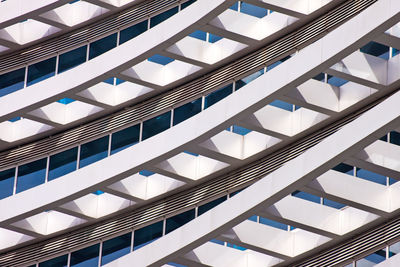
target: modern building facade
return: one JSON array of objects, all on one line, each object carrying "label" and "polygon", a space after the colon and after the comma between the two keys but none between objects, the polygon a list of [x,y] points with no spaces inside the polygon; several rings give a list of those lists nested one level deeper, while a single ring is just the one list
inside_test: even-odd
[{"label": "modern building facade", "polygon": [[245,266],[400,266],[400,126],[400,0],[163,0],[7,0],[0,2],[0,266],[109,266]]}]

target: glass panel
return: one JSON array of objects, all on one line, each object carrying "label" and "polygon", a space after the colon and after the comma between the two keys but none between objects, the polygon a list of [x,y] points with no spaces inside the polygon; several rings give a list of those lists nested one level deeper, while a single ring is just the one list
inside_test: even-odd
[{"label": "glass panel", "polygon": [[222,241],[215,239],[211,239],[210,242],[221,245],[224,245],[224,241]]},{"label": "glass panel", "polygon": [[238,245],[232,244],[228,242],[227,241],[227,246],[235,249],[243,251],[247,249]]},{"label": "glass panel", "polygon": [[173,60],[174,62],[174,59],[164,56],[157,54],[153,55],[152,57],[148,58],[148,61],[163,65],[166,65],[172,62]]},{"label": "glass panel", "polygon": [[29,66],[28,67],[27,87],[28,86],[34,84],[48,78],[52,76],[54,76],[55,72],[56,62],[56,57],[51,58]]},{"label": "glass panel", "polygon": [[229,9],[231,9],[237,11],[238,11],[239,2],[236,2],[236,3],[229,7]]},{"label": "glass panel", "polygon": [[379,43],[373,42],[371,42],[360,48],[360,51],[367,54],[382,58],[387,60],[389,57],[389,52],[390,48],[387,46],[383,45]]},{"label": "glass panel", "polygon": [[209,41],[210,43],[214,43],[222,39],[222,37],[220,36],[209,33]]},{"label": "glass panel", "polygon": [[207,108],[211,106],[219,101],[224,98],[231,94],[232,92],[233,85],[231,84],[228,85],[216,91],[211,93],[205,97],[205,107],[203,108]]},{"label": "glass panel", "polygon": [[259,217],[259,222],[263,224],[268,225],[272,227],[276,227],[275,228],[287,231],[288,227],[288,225],[278,222],[265,218],[261,217]]},{"label": "glass panel", "polygon": [[116,47],[117,41],[117,33],[115,33],[111,35],[103,38],[92,43],[90,43],[89,54],[89,59],[91,59],[100,55],[110,50],[115,47]]},{"label": "glass panel", "polygon": [[260,18],[262,18],[268,14],[268,10],[254,5],[243,2],[241,2],[240,12]]},{"label": "glass panel", "polygon": [[99,256],[99,244],[96,244],[89,247],[71,253],[71,259],[70,266],[78,267],[93,267],[98,266]]},{"label": "glass panel", "polygon": [[148,120],[144,122],[143,123],[142,141],[153,136],[169,128],[170,126],[171,116],[171,112],[168,112]]},{"label": "glass panel", "polygon": [[233,133],[234,133],[244,136],[251,132],[251,130],[245,128],[237,125],[233,125]]},{"label": "glass panel", "polygon": [[154,172],[147,170],[143,170],[139,172],[139,174],[144,176],[148,177],[155,174]]},{"label": "glass panel", "polygon": [[186,2],[181,4],[181,10],[182,10],[193,3],[197,1],[195,0],[190,0]]},{"label": "glass panel", "polygon": [[379,184],[386,185],[386,176],[381,175],[370,171],[369,170],[357,168],[356,172],[356,176]]},{"label": "glass panel", "polygon": [[398,243],[395,243],[389,246],[389,257],[395,256],[396,255],[400,253],[400,242],[396,242]]},{"label": "glass panel", "polygon": [[356,264],[357,267],[371,267],[376,265],[377,264],[386,260],[386,253],[385,249],[381,249],[383,250],[376,251],[376,252],[369,255],[360,260],[357,261]]},{"label": "glass panel", "polygon": [[124,149],[133,145],[139,142],[140,129],[140,125],[135,125],[130,127],[114,133],[112,134],[111,147],[111,154],[113,154]]},{"label": "glass panel", "polygon": [[249,83],[260,76],[264,74],[264,69],[262,69],[252,74],[247,76],[248,77],[242,78],[242,79],[235,82],[235,90],[238,90],[245,85]]},{"label": "glass panel", "polygon": [[49,168],[48,181],[52,180],[76,170],[77,162],[77,158],[78,148],[76,147],[65,151],[61,152],[50,157]]},{"label": "glass panel", "polygon": [[150,19],[150,28],[151,28],[162,22],[178,12],[178,6],[177,6],[162,13],[151,18]]},{"label": "glass panel", "polygon": [[16,192],[18,193],[31,188],[39,185],[45,182],[45,181],[47,158],[44,158],[18,167],[17,184]]},{"label": "glass panel", "polygon": [[79,168],[81,168],[95,162],[107,157],[108,153],[108,150],[109,136],[106,136],[101,138],[82,145],[81,144],[80,157]]},{"label": "glass panel", "polygon": [[317,80],[323,82],[325,81],[325,73],[321,73],[316,76],[312,78],[315,80]]},{"label": "glass panel", "polygon": [[196,31],[188,35],[191,37],[205,41],[206,41],[207,37],[207,33],[203,31],[199,30],[196,30]]},{"label": "glass panel", "polygon": [[330,84],[334,86],[339,87],[347,83],[349,81],[339,78],[340,77],[336,77],[329,75],[328,76],[328,81],[327,79],[328,84]]},{"label": "glass panel", "polygon": [[324,197],[323,201],[323,205],[325,205],[333,208],[340,209],[346,206],[347,205],[345,205],[341,203],[336,202],[332,200],[326,199]]},{"label": "glass panel", "polygon": [[15,168],[13,168],[11,169],[5,170],[0,172],[0,199],[10,196],[13,194],[14,183],[15,175]]},{"label": "glass panel", "polygon": [[354,167],[343,163],[341,163],[339,164],[333,168],[332,168],[333,170],[348,174],[348,175],[352,175],[353,177],[354,173]]},{"label": "glass panel", "polygon": [[64,98],[56,101],[62,104],[66,105],[75,101],[74,99],[68,98]]},{"label": "glass panel", "polygon": [[150,225],[134,231],[134,249],[137,249],[145,245],[162,236],[163,230],[163,221],[160,221]]},{"label": "glass panel", "polygon": [[392,48],[392,57],[394,57],[400,53],[400,50],[396,49],[397,48]]},{"label": "glass panel", "polygon": [[39,267],[66,267],[68,264],[68,255],[64,255],[59,257],[40,263],[39,262]]},{"label": "glass panel", "polygon": [[185,120],[195,115],[201,111],[201,99],[197,99],[184,105],[174,109],[173,124],[174,125],[176,125]]},{"label": "glass panel", "polygon": [[282,59],[271,64],[272,65],[267,66],[267,71],[271,71],[270,70],[276,67],[287,60],[290,59],[291,56],[286,56],[286,57]]},{"label": "glass panel", "polygon": [[120,38],[119,43],[121,44],[129,40],[134,38],[147,30],[148,22],[146,19],[145,21],[144,21],[132,26],[120,31]]},{"label": "glass panel", "polygon": [[131,233],[127,233],[127,234],[120,236],[117,237],[103,242],[102,248],[102,252],[101,265],[107,264],[108,263],[130,252],[131,242]]},{"label": "glass panel", "polygon": [[226,200],[226,196],[224,196],[217,199],[205,204],[198,207],[198,216],[204,213],[209,210],[218,205]]},{"label": "glass panel", "polygon": [[277,107],[291,112],[293,111],[293,104],[288,103],[280,100],[275,100],[273,101],[269,104],[269,105]]},{"label": "glass panel", "polygon": [[256,222],[258,221],[258,216],[256,215],[254,215],[249,218],[247,219],[254,222]]},{"label": "glass panel", "polygon": [[11,72],[0,75],[0,97],[6,95],[23,88],[24,86],[25,72],[25,68],[20,68],[22,69],[15,70]]},{"label": "glass panel", "polygon": [[190,221],[194,219],[195,217],[195,210],[193,209],[188,211],[187,211],[167,219],[166,222],[166,234],[176,229]]},{"label": "glass panel", "polygon": [[83,46],[73,50],[60,55],[59,58],[58,73],[62,73],[62,72],[77,66],[85,62],[86,61],[87,53],[87,46]]},{"label": "glass panel", "polygon": [[400,145],[400,133],[393,131],[391,131],[390,134],[390,143],[398,145]]},{"label": "glass panel", "polygon": [[291,195],[299,198],[307,200],[312,202],[319,203],[320,203],[321,198],[318,196],[313,195],[305,192],[300,191],[296,191],[291,194]]}]

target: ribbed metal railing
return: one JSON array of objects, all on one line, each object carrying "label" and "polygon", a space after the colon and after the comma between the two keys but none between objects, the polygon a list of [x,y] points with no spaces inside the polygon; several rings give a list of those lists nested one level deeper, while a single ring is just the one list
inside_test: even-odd
[{"label": "ribbed metal railing", "polygon": [[300,29],[245,57],[229,64],[222,68],[182,86],[178,87],[144,102],[133,106],[121,112],[113,114],[82,126],[66,131],[61,134],[44,139],[4,152],[0,154],[0,170],[4,169],[48,155],[59,151],[64,150],[90,139],[103,136],[120,128],[135,124],[142,120],[150,118],[170,109],[175,105],[188,102],[201,95],[212,90],[216,90],[222,85],[242,77],[255,70],[280,59],[307,45],[328,32],[367,7],[377,1],[375,0],[360,0],[356,1],[348,1]]}]

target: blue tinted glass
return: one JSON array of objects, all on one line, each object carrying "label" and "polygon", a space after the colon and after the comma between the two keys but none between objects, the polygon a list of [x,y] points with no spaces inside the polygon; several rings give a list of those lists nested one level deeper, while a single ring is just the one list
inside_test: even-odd
[{"label": "blue tinted glass", "polygon": [[95,162],[107,157],[108,153],[108,150],[109,136],[106,136],[101,138],[82,145],[81,144],[79,168],[81,168]]},{"label": "blue tinted glass", "polygon": [[181,4],[181,9],[183,9],[195,2],[197,1],[195,0],[190,0],[186,2]]},{"label": "blue tinted glass", "polygon": [[79,267],[94,267],[98,266],[99,256],[99,244],[95,244],[95,245],[73,252],[71,254],[70,266]]},{"label": "blue tinted glass", "polygon": [[211,239],[210,242],[221,245],[224,245],[224,241],[222,241],[215,239]]},{"label": "blue tinted glass", "polygon": [[50,157],[49,168],[48,181],[52,180],[76,170],[77,162],[77,158],[78,148],[76,147],[65,151],[61,152]]},{"label": "blue tinted glass", "polygon": [[389,57],[389,47],[375,42],[371,42],[360,48],[360,51],[364,53],[378,57],[385,59],[388,59]]},{"label": "blue tinted glass", "polygon": [[243,251],[247,249],[238,245],[232,244],[228,242],[227,243],[228,248],[229,247]]},{"label": "blue tinted glass", "polygon": [[103,81],[105,83],[112,85],[114,85],[114,77],[110,77],[112,78],[109,78]]},{"label": "blue tinted glass", "polygon": [[388,181],[389,183],[389,185],[391,185],[397,182],[397,180],[389,177]]},{"label": "blue tinted glass", "polygon": [[393,131],[391,131],[390,134],[390,143],[398,145],[400,145],[400,133]]},{"label": "blue tinted glass", "polygon": [[64,255],[59,257],[40,263],[39,262],[39,267],[66,267],[68,264],[68,255]]},{"label": "blue tinted glass", "polygon": [[174,125],[176,125],[185,120],[193,116],[201,111],[201,99],[197,99],[184,105],[174,109],[173,124]]},{"label": "blue tinted glass", "polygon": [[58,102],[62,104],[65,104],[66,105],[75,101],[74,99],[68,98],[64,98],[57,101]]},{"label": "blue tinted glass", "polygon": [[117,85],[121,84],[125,82],[126,81],[118,78],[116,78],[116,85]]},{"label": "blue tinted glass", "polygon": [[101,265],[107,264],[108,263],[130,252],[131,240],[131,233],[126,234],[103,242],[102,248],[102,252]]},{"label": "blue tinted glass", "polygon": [[276,67],[290,58],[290,56],[288,56],[284,58],[271,64],[272,65],[267,66],[267,71],[269,71],[274,68]]},{"label": "blue tinted glass", "polygon": [[197,30],[188,35],[191,37],[196,38],[201,40],[206,41],[207,35],[207,33],[203,31],[199,30]]},{"label": "blue tinted glass", "polygon": [[152,57],[148,58],[148,62],[149,61],[159,64],[164,65],[166,65],[172,62],[173,60],[174,62],[174,59],[157,54],[153,55]]},{"label": "blue tinted glass", "polygon": [[207,108],[211,106],[232,93],[232,88],[233,88],[232,84],[230,84],[216,91],[211,93],[205,97],[205,108]]},{"label": "blue tinted glass", "polygon": [[270,225],[269,226],[284,230],[286,230],[288,229],[288,225],[278,222],[265,218],[261,217],[259,217],[259,222],[266,225]]},{"label": "blue tinted glass", "polygon": [[357,168],[356,172],[356,176],[379,184],[386,185],[386,176],[381,175],[364,169]]},{"label": "blue tinted glass", "polygon": [[354,167],[343,163],[341,163],[333,168],[332,169],[336,171],[337,171],[351,175],[354,175]]},{"label": "blue tinted glass", "polygon": [[289,103],[279,100],[275,100],[273,101],[268,105],[274,106],[288,111],[293,111],[293,105]]},{"label": "blue tinted glass", "polygon": [[147,30],[148,22],[147,20],[144,21],[139,23],[120,31],[120,38],[119,43],[121,44],[129,40],[134,38]]},{"label": "blue tinted glass", "polygon": [[184,153],[194,156],[198,157],[200,155],[198,154],[193,152],[187,151],[183,151]]},{"label": "blue tinted glass", "polygon": [[379,140],[387,142],[388,141],[387,137],[387,133],[386,135],[382,136]]},{"label": "blue tinted glass", "polygon": [[226,196],[224,196],[217,199],[205,204],[198,207],[198,215],[200,215],[204,213],[209,210],[218,205],[226,200]]},{"label": "blue tinted glass", "polygon": [[292,193],[292,197],[293,196],[303,199],[313,202],[318,203],[320,203],[320,198],[321,197],[317,196],[304,192],[300,191],[296,191]]},{"label": "blue tinted glass", "polygon": [[237,11],[238,11],[239,2],[236,2],[236,3],[229,7],[229,9],[231,9]]},{"label": "blue tinted glass", "polygon": [[363,260],[357,261],[356,266],[358,267],[362,266],[360,267],[374,266],[374,265],[384,261],[386,260],[386,251],[383,249],[364,257],[364,259]]},{"label": "blue tinted glass", "polygon": [[246,135],[252,131],[250,130],[245,128],[237,125],[233,125],[233,132],[235,133],[243,136]]},{"label": "blue tinted glass", "polygon": [[232,197],[244,190],[246,188],[242,188],[244,189],[241,189],[232,193],[229,194],[229,197]]},{"label": "blue tinted glass", "polygon": [[139,172],[139,174],[144,176],[148,177],[155,174],[154,172],[147,170],[143,170]]},{"label": "blue tinted glass", "polygon": [[15,117],[8,120],[10,122],[15,122],[21,120],[21,117]]},{"label": "blue tinted glass", "polygon": [[151,18],[150,19],[150,28],[151,28],[162,22],[178,12],[178,7],[174,7],[174,8],[168,10],[162,13]]},{"label": "blue tinted glass", "polygon": [[325,205],[333,208],[340,209],[346,206],[346,205],[327,199],[324,198],[323,201],[323,205]]},{"label": "blue tinted glass", "polygon": [[169,128],[170,126],[171,116],[171,112],[168,112],[148,120],[144,122],[143,123],[142,140],[144,140],[153,136]]},{"label": "blue tinted glass", "polygon": [[323,82],[325,81],[325,73],[321,73],[316,76],[312,78],[315,80],[317,80]]},{"label": "blue tinted glass", "polygon": [[400,50],[396,49],[397,48],[392,48],[392,57],[394,57],[400,53]]},{"label": "blue tinted glass", "polygon": [[91,59],[100,55],[110,50],[115,47],[116,47],[117,41],[117,33],[115,33],[111,35],[103,38],[92,43],[90,43],[89,54],[89,59]]},{"label": "blue tinted glass", "polygon": [[58,73],[62,73],[62,72],[77,66],[85,62],[86,61],[87,53],[87,46],[83,46],[73,50],[60,55],[59,58]]},{"label": "blue tinted glass", "polygon": [[29,66],[28,69],[27,84],[28,86],[36,83],[48,78],[52,76],[54,76],[55,72],[56,62],[56,57],[51,58]]},{"label": "blue tinted glass", "polygon": [[111,147],[111,154],[113,154],[117,152],[133,145],[139,142],[140,126],[141,125],[135,125],[130,127],[114,133],[112,134]]},{"label": "blue tinted glass", "polygon": [[163,221],[160,221],[150,225],[134,231],[134,249],[137,249],[162,236],[163,230]]},{"label": "blue tinted glass", "polygon": [[15,168],[13,168],[11,169],[5,170],[0,172],[0,199],[10,196],[13,194],[14,183],[15,173]]},{"label": "blue tinted glass", "polygon": [[96,190],[96,191],[91,194],[97,195],[101,195],[104,194],[104,191],[98,190]]},{"label": "blue tinted glass", "polygon": [[195,217],[195,210],[193,209],[188,211],[187,211],[167,219],[166,222],[166,234],[176,229],[190,221],[194,219]]},{"label": "blue tinted glass", "polygon": [[18,193],[31,188],[39,185],[45,182],[45,181],[47,158],[45,158],[26,164],[22,165],[18,167],[17,184],[16,192]]},{"label": "blue tinted glass", "polygon": [[222,37],[220,37],[220,36],[209,33],[209,41],[210,43],[214,43],[222,39]]},{"label": "blue tinted glass", "polygon": [[257,222],[258,216],[254,215],[249,218],[247,219],[254,222]]},{"label": "blue tinted glass", "polygon": [[171,262],[170,262],[167,264],[172,266],[179,267],[188,267],[185,265],[179,264]]},{"label": "blue tinted glass", "polygon": [[24,86],[25,72],[25,68],[23,68],[16,70],[0,75],[0,97],[6,95],[23,88]]},{"label": "blue tinted glass", "polygon": [[238,90],[245,85],[249,83],[260,76],[264,74],[264,69],[262,69],[252,74],[247,76],[248,77],[242,78],[242,79],[235,82],[235,90]]},{"label": "blue tinted glass", "polygon": [[267,15],[268,14],[268,10],[254,5],[243,2],[241,2],[241,5],[240,12],[250,15],[260,18],[261,18]]},{"label": "blue tinted glass", "polygon": [[328,76],[328,84],[329,84],[339,87],[347,83],[349,81],[340,78],[329,75]]}]

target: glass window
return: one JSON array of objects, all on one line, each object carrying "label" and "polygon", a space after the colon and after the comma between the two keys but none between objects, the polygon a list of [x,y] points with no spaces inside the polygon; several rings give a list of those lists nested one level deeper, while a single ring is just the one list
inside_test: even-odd
[{"label": "glass window", "polygon": [[293,111],[293,104],[285,102],[281,100],[275,100],[273,101],[272,101],[269,105],[277,107],[291,112]]},{"label": "glass window", "polygon": [[62,54],[59,57],[58,73],[62,73],[62,72],[77,66],[85,62],[86,61],[87,53],[87,46],[83,46]]},{"label": "glass window", "polygon": [[328,84],[330,84],[334,86],[339,87],[347,83],[349,81],[339,78],[340,77],[336,77],[329,75],[328,74],[328,78],[327,80]]},{"label": "glass window", "polygon": [[141,170],[143,171],[139,171],[139,173],[140,175],[148,177],[155,174],[156,173],[148,170]]},{"label": "glass window", "polygon": [[232,93],[232,91],[233,85],[231,84],[228,85],[216,91],[209,94],[210,95],[205,96],[205,108],[207,108],[213,105],[222,99],[226,97]]},{"label": "glass window", "polygon": [[188,211],[187,211],[167,219],[166,222],[166,234],[176,229],[190,221],[194,219],[195,217],[195,210],[193,209]]},{"label": "glass window", "polygon": [[64,99],[57,100],[57,102],[62,104],[66,105],[75,101],[74,99],[68,98],[62,98]]},{"label": "glass window", "polygon": [[77,147],[61,152],[57,154],[50,156],[49,168],[48,181],[52,180],[76,170],[78,149]]},{"label": "glass window", "polygon": [[332,169],[339,172],[345,173],[349,175],[354,175],[354,168],[353,166],[342,163],[339,164],[333,168]]},{"label": "glass window", "polygon": [[238,11],[239,2],[234,3],[232,6],[231,6],[228,8],[236,11]]},{"label": "glass window", "polygon": [[81,144],[79,168],[81,168],[95,162],[107,157],[108,153],[108,150],[109,136],[106,136],[101,138],[82,145]]},{"label": "glass window", "polygon": [[24,86],[25,72],[25,68],[23,68],[16,70],[0,75],[0,97],[11,93],[18,90],[22,89]]},{"label": "glass window", "polygon": [[291,56],[286,56],[286,57],[271,64],[272,65],[267,66],[267,71],[269,71],[274,68],[276,67],[287,60],[290,59]]},{"label": "glass window", "polygon": [[91,59],[100,55],[110,50],[115,47],[116,47],[117,41],[117,33],[115,33],[108,36],[94,42],[90,43],[89,54],[89,59]]},{"label": "glass window", "polygon": [[197,1],[195,0],[190,0],[186,2],[181,4],[181,8],[182,10],[190,5],[195,2]]},{"label": "glass window", "polygon": [[258,71],[252,74],[251,74],[246,77],[239,80],[235,82],[235,90],[239,90],[240,88],[254,80],[260,76],[264,74],[264,69],[262,69]]},{"label": "glass window", "polygon": [[357,168],[356,171],[356,176],[379,184],[386,185],[386,176],[369,171],[369,170]]},{"label": "glass window", "polygon": [[128,233],[117,237],[103,242],[102,248],[102,252],[101,265],[104,265],[130,252],[131,242],[131,237],[132,237],[131,233]]},{"label": "glass window", "polygon": [[243,251],[247,249],[238,245],[232,244],[228,242],[227,241],[227,246],[231,248],[232,248]]},{"label": "glass window", "polygon": [[248,129],[237,125],[233,125],[233,133],[234,133],[244,136],[251,132],[252,131]]},{"label": "glass window", "polygon": [[170,111],[165,113],[154,118],[148,120],[144,122],[143,123],[142,140],[144,140],[153,136],[169,128],[170,126],[171,117],[171,113]]},{"label": "glass window", "polygon": [[166,65],[170,63],[175,60],[172,58],[171,58],[157,54],[153,55],[152,57],[148,58],[148,61],[156,63],[162,65]]},{"label": "glass window", "polygon": [[333,208],[340,209],[346,206],[346,205],[327,199],[324,198],[323,201],[323,205],[325,205]]},{"label": "glass window", "polygon": [[256,222],[258,221],[258,216],[256,215],[254,215],[250,217],[247,219],[254,222]]},{"label": "glass window", "polygon": [[39,262],[39,267],[56,267],[54,266],[61,267],[66,267],[68,264],[68,255],[64,255],[53,259],[51,259],[47,261],[40,263]]},{"label": "glass window", "polygon": [[5,170],[0,172],[0,199],[10,196],[13,194],[14,183],[15,175],[15,168],[13,168],[11,169]]},{"label": "glass window", "polygon": [[22,165],[18,167],[17,184],[16,192],[18,193],[31,188],[39,185],[45,182],[45,181],[47,158],[46,158]]},{"label": "glass window", "polygon": [[134,249],[137,249],[149,243],[162,236],[163,232],[163,221],[160,221],[153,224],[139,229],[134,231]]},{"label": "glass window", "polygon": [[120,31],[120,37],[119,44],[121,44],[127,41],[136,37],[141,34],[147,30],[148,22],[147,20],[144,21],[139,23]]},{"label": "glass window", "polygon": [[215,239],[211,239],[210,242],[221,245],[224,245],[224,241],[222,241]]},{"label": "glass window", "polygon": [[369,42],[369,43],[362,47],[360,49],[361,52],[371,55],[385,59],[389,59],[389,52],[390,48],[389,47],[379,43],[373,42]]},{"label": "glass window", "polygon": [[400,242],[396,242],[398,243],[395,243],[389,246],[389,257],[395,256],[396,255],[400,253]]},{"label": "glass window", "polygon": [[288,227],[288,225],[278,222],[265,218],[261,217],[259,217],[259,222],[263,224],[268,225],[275,228],[287,231]]},{"label": "glass window", "polygon": [[240,12],[260,18],[262,18],[268,14],[268,10],[251,4],[249,4],[245,2],[241,2]]},{"label": "glass window", "polygon": [[133,145],[139,142],[140,129],[140,125],[135,125],[130,127],[114,133],[112,134],[111,147],[111,154],[113,154],[124,149]]},{"label": "glass window", "polygon": [[178,6],[175,7],[164,12],[151,18],[150,19],[150,28],[151,28],[157,25],[170,17],[178,12]]},{"label": "glass window", "polygon": [[173,124],[174,125],[176,125],[185,120],[195,115],[201,111],[201,98],[200,98],[174,109]]},{"label": "glass window", "polygon": [[222,37],[220,36],[209,33],[209,41],[210,43],[214,43],[222,39]]},{"label": "glass window", "polygon": [[377,264],[386,260],[386,253],[385,249],[384,249],[377,251],[357,261],[356,262],[356,266],[359,267],[371,267],[376,265]]},{"label": "glass window", "polygon": [[400,50],[396,49],[397,48],[392,48],[392,57],[394,57],[400,53]]},{"label": "glass window", "polygon": [[206,41],[207,37],[207,32],[201,31],[202,30],[197,30],[188,35],[191,37],[201,40]]},{"label": "glass window", "polygon": [[205,204],[198,207],[198,215],[200,215],[213,208],[226,200],[226,196],[224,196],[217,199]]},{"label": "glass window", "polygon": [[400,133],[399,133],[395,131],[391,131],[390,134],[390,143],[398,145],[400,145]]},{"label": "glass window", "polygon": [[299,191],[296,190],[296,191],[292,193],[292,197],[293,196],[303,199],[313,202],[318,203],[320,203],[320,199],[321,200],[319,196],[316,196],[305,192]]},{"label": "glass window", "polygon": [[27,84],[28,86],[36,83],[55,75],[56,59],[56,57],[54,57],[49,59],[36,63],[32,65],[28,66],[28,71]]},{"label": "glass window", "polygon": [[96,267],[98,266],[99,256],[99,244],[96,244],[89,247],[71,253],[71,257],[70,264],[71,267]]}]

